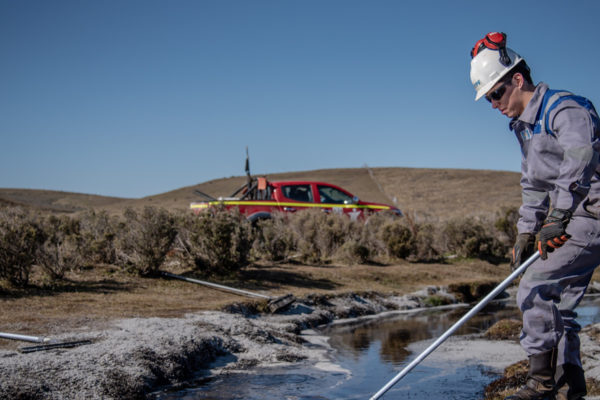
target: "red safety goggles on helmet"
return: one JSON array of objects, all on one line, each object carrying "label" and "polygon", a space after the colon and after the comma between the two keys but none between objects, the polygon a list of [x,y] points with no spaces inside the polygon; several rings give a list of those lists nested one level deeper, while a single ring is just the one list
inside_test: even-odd
[{"label": "red safety goggles on helmet", "polygon": [[477,41],[470,54],[472,58],[476,56],[480,51],[486,48],[493,50],[498,50],[500,54],[500,62],[505,66],[510,65],[511,61],[506,49],[506,34],[499,32],[489,32],[484,38]]}]

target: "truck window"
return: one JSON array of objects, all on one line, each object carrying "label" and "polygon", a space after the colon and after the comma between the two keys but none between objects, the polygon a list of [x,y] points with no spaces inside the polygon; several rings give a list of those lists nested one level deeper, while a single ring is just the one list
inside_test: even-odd
[{"label": "truck window", "polygon": [[321,203],[340,204],[352,204],[352,197],[341,191],[335,188],[327,186],[318,185],[318,190],[320,198]]},{"label": "truck window", "polygon": [[310,185],[291,185],[282,187],[282,192],[285,197],[296,201],[307,202],[313,202],[313,198]]}]

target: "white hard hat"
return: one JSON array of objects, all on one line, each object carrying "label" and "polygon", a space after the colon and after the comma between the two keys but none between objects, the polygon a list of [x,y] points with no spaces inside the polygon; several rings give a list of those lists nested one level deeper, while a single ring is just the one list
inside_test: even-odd
[{"label": "white hard hat", "polygon": [[501,62],[500,57],[500,51],[484,48],[471,60],[471,66],[470,75],[471,81],[476,91],[476,101],[482,97],[505,75],[523,58],[511,49],[506,47],[507,54],[511,61],[506,65]]}]

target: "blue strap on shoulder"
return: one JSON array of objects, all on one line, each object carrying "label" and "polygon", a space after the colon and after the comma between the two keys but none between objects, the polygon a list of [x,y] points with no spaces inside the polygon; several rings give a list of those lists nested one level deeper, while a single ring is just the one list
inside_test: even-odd
[{"label": "blue strap on shoulder", "polygon": [[[538,115],[537,119],[540,123],[535,125],[534,133],[538,133],[546,131],[549,135],[555,136],[549,124],[549,114],[563,101],[569,99],[574,101],[581,106],[589,110],[593,110],[594,108],[591,102],[585,97],[575,95],[571,92],[560,90],[547,90],[544,96]],[[543,117],[539,116],[539,112],[543,112]]]}]

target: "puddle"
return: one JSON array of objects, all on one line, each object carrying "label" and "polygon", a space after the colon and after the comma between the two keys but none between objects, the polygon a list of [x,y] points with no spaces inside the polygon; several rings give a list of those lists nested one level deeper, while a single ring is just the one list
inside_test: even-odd
[{"label": "puddle", "polygon": [[[329,336],[329,344],[334,350],[330,355],[330,362],[319,363],[316,368],[314,363],[297,363],[290,367],[266,368],[255,369],[250,373],[229,373],[205,378],[197,387],[173,393],[162,393],[154,399],[208,399],[231,400],[236,399],[253,400],[276,399],[303,400],[368,399],[391,379],[417,355],[407,350],[408,344],[438,337],[467,312],[466,307],[449,311],[426,311],[415,314],[406,314],[354,324],[336,326],[322,330],[317,334]],[[413,370],[383,398],[398,398],[418,400],[429,400],[433,398],[456,399],[482,399],[484,387],[498,376],[487,367],[476,365],[458,365],[450,360],[434,363],[423,363]],[[511,317],[520,318],[520,314],[511,301],[488,306],[464,325],[454,336],[482,332],[498,320]],[[584,300],[578,309],[579,321],[582,326],[600,322],[600,297],[589,297]]]}]

